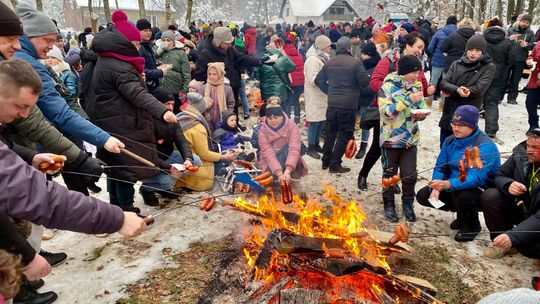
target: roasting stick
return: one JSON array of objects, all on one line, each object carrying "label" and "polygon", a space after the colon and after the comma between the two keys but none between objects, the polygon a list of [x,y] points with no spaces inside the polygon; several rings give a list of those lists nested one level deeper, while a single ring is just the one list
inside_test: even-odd
[{"label": "roasting stick", "polygon": [[121,152],[138,161],[150,167],[158,168],[157,167],[157,166],[153,163],[138,155],[124,148],[120,148]]}]

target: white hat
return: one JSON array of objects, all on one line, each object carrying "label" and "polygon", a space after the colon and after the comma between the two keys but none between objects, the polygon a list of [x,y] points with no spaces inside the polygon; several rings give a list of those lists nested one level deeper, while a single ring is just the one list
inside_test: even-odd
[{"label": "white hat", "polygon": [[52,57],[58,59],[60,61],[64,61],[64,58],[60,49],[57,47],[53,45],[53,49],[50,50],[47,54],[48,57]]}]

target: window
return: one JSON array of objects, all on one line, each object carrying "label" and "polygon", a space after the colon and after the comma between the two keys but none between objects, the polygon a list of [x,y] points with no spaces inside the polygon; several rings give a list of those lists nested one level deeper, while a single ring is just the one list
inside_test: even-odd
[{"label": "window", "polygon": [[329,11],[330,15],[343,15],[345,14],[345,10],[344,8],[336,7],[330,7]]}]

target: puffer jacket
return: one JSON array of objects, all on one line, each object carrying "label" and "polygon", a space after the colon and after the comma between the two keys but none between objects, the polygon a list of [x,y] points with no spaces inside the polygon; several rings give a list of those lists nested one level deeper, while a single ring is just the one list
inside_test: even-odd
[{"label": "puffer jacket", "polygon": [[296,66],[293,72],[290,73],[291,78],[292,80],[290,86],[292,87],[303,86],[305,81],[304,74],[304,61],[302,57],[298,52],[294,44],[285,44],[284,48],[283,48],[287,55]]},{"label": "puffer jacket", "polygon": [[526,245],[532,242],[537,242],[538,238],[537,234],[531,233],[521,233],[513,231],[540,231],[540,183],[537,183],[532,189],[532,191],[528,191],[528,187],[529,183],[528,178],[533,168],[532,164],[528,162],[526,150],[526,142],[522,142],[513,149],[513,154],[498,170],[494,178],[494,182],[497,189],[509,197],[513,197],[508,191],[510,184],[515,181],[527,186],[527,192],[519,197],[515,197],[515,201],[523,201],[526,207],[528,217],[512,229],[506,232],[509,236],[512,242],[513,247]]},{"label": "puffer jacket", "polygon": [[102,148],[111,136],[100,128],[86,120],[69,108],[65,100],[63,99],[55,88],[54,82],[48,73],[45,67],[38,59],[36,51],[29,39],[25,34],[19,38],[22,49],[15,52],[14,58],[23,59],[31,65],[41,78],[43,87],[38,100],[37,105],[45,117],[64,133],[68,134],[92,144]]},{"label": "puffer jacket", "polygon": [[[471,62],[465,55],[460,59],[453,63],[448,72],[443,78],[440,85],[442,91],[451,95],[445,99],[443,112],[439,124],[441,128],[451,131],[450,121],[454,112],[460,105],[472,105],[478,108],[482,105],[485,91],[487,91],[495,75],[496,67],[487,54],[484,54],[481,59],[475,62]],[[461,86],[467,87],[470,91],[469,97],[462,97],[455,91]]]},{"label": "puffer jacket", "polygon": [[262,125],[259,132],[259,147],[258,166],[263,172],[268,171],[275,175],[280,170],[284,171],[287,168],[282,168],[276,156],[277,153],[288,145],[288,153],[285,165],[291,169],[291,175],[296,178],[307,175],[308,170],[307,165],[301,155],[301,142],[300,131],[294,122],[287,117],[287,115],[283,115],[285,121],[282,127],[275,131],[271,129],[263,118],[261,123]]},{"label": "puffer jacket", "polygon": [[419,132],[418,122],[412,118],[412,110],[417,109],[423,109],[428,107],[423,99],[419,102],[415,103],[410,99],[410,94],[422,90],[422,86],[421,82],[417,80],[414,84],[407,84],[402,76],[398,75],[396,72],[392,72],[385,78],[384,83],[378,93],[378,104],[380,115],[380,146],[388,148],[409,148],[418,145],[420,133]]},{"label": "puffer jacket", "polygon": [[315,84],[315,80],[318,74],[324,65],[325,61],[329,57],[318,57],[315,47],[311,47],[306,54],[307,58],[304,67],[304,76],[305,80],[304,85],[304,99],[306,116],[306,120],[312,122],[326,121],[326,111],[328,106],[327,95]]},{"label": "puffer jacket", "polygon": [[327,61],[317,76],[315,80],[316,85],[324,92],[328,95],[328,107],[344,109],[348,109],[356,111],[361,89],[369,86],[370,78],[361,61],[352,56],[350,52],[342,50],[338,50],[336,56]]},{"label": "puffer jacket", "polygon": [[[510,68],[514,61],[514,55],[511,42],[505,37],[505,33],[503,29],[495,26],[496,27],[489,27],[484,33],[484,37],[486,41],[486,52],[492,60],[492,61],[496,66],[496,70],[495,75],[507,75]],[[502,86],[506,84],[506,77],[494,77],[491,85]]]},{"label": "puffer jacket", "polygon": [[78,81],[77,77],[71,70],[67,69],[65,69],[59,77],[59,79],[63,85],[67,88],[67,90],[70,94],[76,98],[78,95]]},{"label": "puffer jacket", "polygon": [[468,39],[472,37],[475,33],[475,30],[471,27],[463,26],[450,35],[448,37],[442,44],[440,47],[442,53],[446,54],[445,63],[445,67],[444,71],[447,72],[451,64],[456,61],[462,57],[465,51],[466,46]]},{"label": "puffer jacket", "polygon": [[144,68],[147,85],[150,92],[153,92],[159,85],[160,79],[164,76],[162,70],[157,68],[156,62],[152,45],[151,41],[142,41],[139,50],[139,55],[145,59],[145,66]]},{"label": "puffer jacket", "polygon": [[537,83],[539,77],[540,67],[540,56],[540,44],[537,44],[531,53],[530,58],[537,62],[537,67],[533,70],[527,86],[530,89],[536,89],[538,88]]},{"label": "puffer jacket", "polygon": [[[496,145],[484,132],[477,128],[469,137],[463,138],[455,138],[453,135],[447,138],[442,146],[436,162],[432,177],[433,180],[449,180],[451,188],[445,191],[457,191],[479,187],[484,189],[490,186],[496,173],[500,166],[500,155]],[[483,167],[480,171],[476,168],[467,170],[467,178],[463,183],[459,179],[459,173],[458,162],[462,159],[467,147],[471,148],[478,145],[482,158]]]},{"label": "puffer jacket", "polygon": [[246,50],[247,48],[248,55],[255,55],[256,51],[257,38],[256,35],[256,29],[253,27],[249,27],[245,30],[244,37],[244,41]]},{"label": "puffer jacket", "polygon": [[[534,33],[530,28],[522,29],[517,25],[509,28],[507,33],[507,37],[514,35],[518,35],[518,39],[511,41],[513,48],[513,52],[514,58],[516,62],[522,62],[526,61],[529,51],[533,50],[535,40]],[[523,40],[527,42],[527,47],[521,47],[517,41],[519,40]]]},{"label": "puffer jacket", "polygon": [[431,40],[427,49],[429,53],[433,55],[431,63],[433,67],[445,67],[445,56],[441,50],[441,46],[446,39],[453,33],[457,30],[457,26],[453,24],[450,24],[437,31]]},{"label": "puffer jacket", "polygon": [[160,85],[171,92],[176,96],[181,92],[187,94],[189,82],[191,81],[191,74],[187,56],[183,49],[176,46],[170,50],[166,50],[158,57],[161,62],[165,64],[171,64],[172,68],[168,70],[167,74],[160,80]]},{"label": "puffer jacket", "polygon": [[287,86],[290,86],[290,82],[288,74],[295,70],[296,66],[290,58],[282,55],[280,51],[276,50],[267,50],[267,55],[278,55],[278,61],[274,64],[262,64],[255,72],[255,78],[260,81],[261,96],[263,100],[267,101],[270,96],[277,96],[284,100],[286,100],[288,96],[288,90]]},{"label": "puffer jacket", "polygon": [[[144,79],[130,63],[111,57],[99,56],[94,71],[90,91],[88,95],[86,110],[92,121],[97,125],[108,131],[117,135],[119,139],[123,141],[127,150],[137,154],[155,164],[164,164],[157,156],[154,119],[161,119],[167,110],[164,105],[148,93]],[[97,156],[111,166],[133,166],[119,169],[112,168],[104,170],[108,176],[133,182],[154,176],[159,171],[139,168],[141,163],[124,154],[114,154],[102,149],[98,149]],[[125,56],[134,57],[140,56],[137,49],[119,32],[112,26],[95,35],[93,42],[93,47],[97,54],[104,52],[114,52]]]}]

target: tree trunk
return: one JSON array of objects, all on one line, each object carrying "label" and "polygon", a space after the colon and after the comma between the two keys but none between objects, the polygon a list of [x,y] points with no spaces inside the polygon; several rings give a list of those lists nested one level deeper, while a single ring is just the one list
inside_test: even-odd
[{"label": "tree trunk", "polygon": [[119,5],[118,0],[115,0],[116,11],[117,10],[119,9]]},{"label": "tree trunk", "polygon": [[91,26],[93,30],[93,32],[97,32],[98,27],[97,26],[98,20],[93,18],[94,13],[93,12],[93,7],[92,0],[88,0],[88,10],[91,22]]},{"label": "tree trunk", "polygon": [[472,19],[474,18],[474,2],[472,2],[466,1],[466,17],[468,17]]},{"label": "tree trunk", "polygon": [[146,18],[146,13],[144,0],[138,0],[139,8],[139,12],[140,18]]},{"label": "tree trunk", "polygon": [[512,22],[511,19],[514,14],[515,6],[515,1],[513,0],[508,0],[507,11],[507,23],[511,23]]},{"label": "tree trunk", "polygon": [[111,22],[111,13],[110,9],[109,0],[103,0],[104,11],[106,22],[109,23]]},{"label": "tree trunk", "polygon": [[265,9],[265,14],[266,24],[269,24],[268,8],[267,0],[264,1]]},{"label": "tree trunk", "polygon": [[36,0],[36,9],[40,11],[43,11],[43,4],[42,0]]},{"label": "tree trunk", "polygon": [[165,0],[165,16],[167,25],[168,25],[172,24],[171,19],[171,0]]},{"label": "tree trunk", "polygon": [[186,11],[186,20],[185,22],[188,27],[191,21],[192,15],[193,0],[187,0]]},{"label": "tree trunk", "polygon": [[529,0],[528,5],[528,14],[532,16],[534,19],[534,17],[536,2],[535,0]]},{"label": "tree trunk", "polygon": [[502,21],[506,19],[503,16],[503,4],[502,0],[497,0],[496,14],[500,18],[498,19]]},{"label": "tree trunk", "polygon": [[484,22],[486,15],[486,11],[490,10],[489,9],[487,6],[487,0],[481,0],[479,1],[478,14],[478,23],[481,24]]},{"label": "tree trunk", "polygon": [[523,6],[524,2],[523,0],[516,0],[515,13],[515,15],[517,15],[521,14],[523,10]]}]

